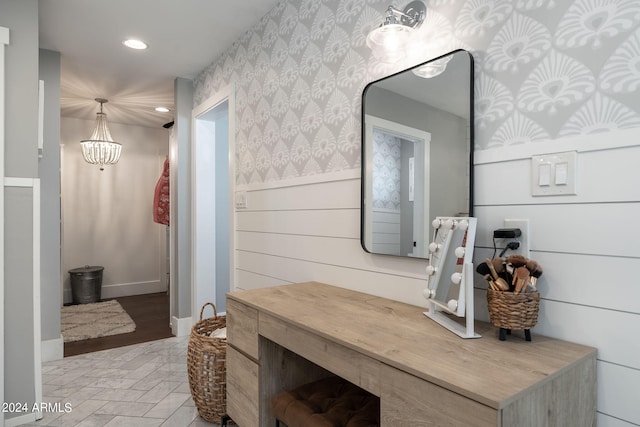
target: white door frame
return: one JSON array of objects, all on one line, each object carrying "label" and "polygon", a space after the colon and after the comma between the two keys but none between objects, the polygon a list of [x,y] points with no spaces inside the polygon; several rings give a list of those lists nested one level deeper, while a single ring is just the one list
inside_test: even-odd
[{"label": "white door frame", "polygon": [[[423,130],[406,126],[396,122],[391,121],[367,114],[365,117],[365,141],[373,141],[373,133],[374,129],[380,129],[389,134],[411,141],[416,142],[416,149],[415,156],[421,158],[421,163],[424,165],[422,174],[416,171],[416,180],[420,176],[425,177],[429,177],[429,167],[431,134]],[[414,220],[414,238],[416,242],[415,252],[419,254],[425,254],[425,247],[429,239],[429,228],[422,221]],[[369,218],[372,218],[372,201],[370,196],[373,192],[371,179],[366,179],[366,183],[365,194],[370,197],[365,197],[365,209]],[[416,196],[416,202],[422,199],[421,207],[425,218],[429,219],[429,196],[426,197]],[[369,170],[373,170],[373,150],[366,150],[366,157],[363,161]],[[368,228],[364,237],[368,247],[372,247],[372,240],[373,240],[371,227]],[[429,190],[427,186],[425,193]]]},{"label": "white door frame", "polygon": [[192,209],[191,220],[192,225],[191,230],[191,310],[193,323],[198,321],[200,307],[197,307],[196,282],[197,263],[196,226],[196,200],[198,184],[196,178],[196,159],[197,143],[196,120],[223,103],[228,102],[229,118],[228,158],[229,170],[229,198],[228,202],[229,212],[229,224],[230,228],[229,239],[230,262],[229,271],[230,291],[235,290],[235,270],[236,262],[235,239],[235,209],[234,205],[235,191],[235,87],[233,83],[220,89],[212,96],[200,104],[192,110],[191,181],[191,205]]}]

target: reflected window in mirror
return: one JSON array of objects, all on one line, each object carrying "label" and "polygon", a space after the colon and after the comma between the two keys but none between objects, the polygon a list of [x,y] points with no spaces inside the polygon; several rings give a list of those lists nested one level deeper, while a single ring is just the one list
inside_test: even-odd
[{"label": "reflected window in mirror", "polygon": [[371,83],[364,89],[362,108],[362,180],[361,243],[366,252],[409,257],[428,258],[429,230],[430,218],[441,216],[472,216],[473,72],[473,60],[468,52],[459,50]]}]

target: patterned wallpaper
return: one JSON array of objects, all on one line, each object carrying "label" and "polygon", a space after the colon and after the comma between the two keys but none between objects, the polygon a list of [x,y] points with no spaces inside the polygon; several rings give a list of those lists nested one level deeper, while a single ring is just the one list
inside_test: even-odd
[{"label": "patterned wallpaper", "polygon": [[284,0],[196,78],[194,106],[199,104],[232,81],[236,83],[236,148],[237,184],[257,183],[360,167],[360,110],[362,90],[367,83],[406,66],[460,48],[470,50],[476,61],[475,89],[476,131],[476,150],[530,143],[569,136],[640,126],[640,0],[429,0],[426,20],[415,38],[422,49],[413,49],[405,64],[386,64],[374,58],[365,43],[366,34],[381,22],[390,0]]},{"label": "patterned wallpaper", "polygon": [[373,143],[373,148],[372,153],[373,157],[372,204],[373,208],[379,208],[400,211],[401,193],[401,151],[402,139],[392,135],[387,134],[375,128],[372,135]]}]

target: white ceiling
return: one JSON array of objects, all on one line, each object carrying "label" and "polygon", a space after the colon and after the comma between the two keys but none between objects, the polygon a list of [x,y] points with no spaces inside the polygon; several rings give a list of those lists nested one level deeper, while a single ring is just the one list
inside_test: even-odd
[{"label": "white ceiling", "polygon": [[[110,102],[103,107],[109,122],[154,127],[158,127],[173,120],[173,82],[176,77],[193,78],[273,8],[280,0],[243,0],[239,1],[199,0],[39,0],[40,48],[61,52],[61,116],[94,120],[99,107],[94,98],[106,98]],[[147,50],[137,51],[124,47],[121,42],[128,38],[138,38],[150,45]],[[160,105],[171,108],[170,113],[156,113],[153,108]]]}]

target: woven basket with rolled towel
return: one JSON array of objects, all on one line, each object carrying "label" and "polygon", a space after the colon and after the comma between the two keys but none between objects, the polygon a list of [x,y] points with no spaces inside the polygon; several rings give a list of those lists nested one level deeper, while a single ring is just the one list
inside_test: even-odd
[{"label": "woven basket with rolled towel", "polygon": [[[207,421],[220,424],[226,416],[226,352],[227,346],[226,331],[223,337],[217,337],[215,332],[226,328],[226,316],[217,316],[215,305],[209,302],[204,304],[200,313],[200,320],[192,327],[187,350],[187,370],[191,394],[196,407],[200,416]],[[213,309],[213,317],[203,319],[204,310],[209,304]]]}]

